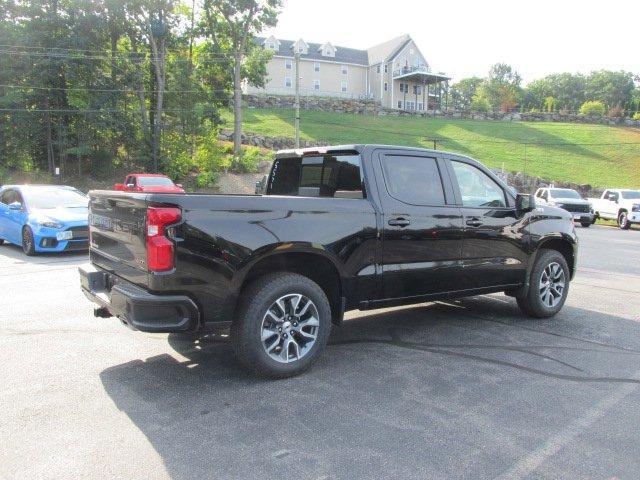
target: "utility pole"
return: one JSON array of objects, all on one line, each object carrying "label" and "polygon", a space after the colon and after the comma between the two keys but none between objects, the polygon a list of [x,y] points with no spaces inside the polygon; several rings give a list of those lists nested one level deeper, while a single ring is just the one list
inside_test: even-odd
[{"label": "utility pole", "polygon": [[295,105],[294,103],[295,115],[294,125],[295,127],[295,148],[298,149],[300,148],[300,77],[299,70],[300,52],[296,50],[295,55]]}]

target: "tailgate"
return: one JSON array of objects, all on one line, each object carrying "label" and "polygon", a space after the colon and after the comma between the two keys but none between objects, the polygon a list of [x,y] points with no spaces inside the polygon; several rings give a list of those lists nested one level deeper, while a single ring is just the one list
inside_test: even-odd
[{"label": "tailgate", "polygon": [[90,191],[89,220],[91,240],[90,249],[90,258],[94,264],[116,275],[134,283],[144,286],[148,285],[148,275],[146,261],[146,238],[145,234],[146,222],[147,195],[143,194],[109,191]]}]

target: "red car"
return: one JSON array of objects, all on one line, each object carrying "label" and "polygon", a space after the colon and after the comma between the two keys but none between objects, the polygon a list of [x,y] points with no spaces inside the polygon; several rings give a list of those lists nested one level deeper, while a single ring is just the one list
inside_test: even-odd
[{"label": "red car", "polygon": [[114,190],[122,191],[139,192],[170,193],[185,193],[185,191],[180,184],[176,184],[167,176],[160,174],[152,174],[134,173],[127,176],[124,183],[118,183],[114,185]]}]

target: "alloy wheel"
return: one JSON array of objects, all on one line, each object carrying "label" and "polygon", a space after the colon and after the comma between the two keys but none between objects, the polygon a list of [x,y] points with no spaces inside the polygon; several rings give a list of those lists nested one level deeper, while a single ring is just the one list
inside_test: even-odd
[{"label": "alloy wheel", "polygon": [[318,310],[315,304],[307,297],[301,294],[291,293],[278,298],[268,309],[263,318],[261,326],[261,339],[264,350],[273,360],[282,363],[289,363],[299,360],[309,353],[316,341],[320,324]]},{"label": "alloy wheel", "polygon": [[542,303],[547,307],[552,308],[556,306],[562,299],[565,288],[565,274],[563,269],[558,262],[553,262],[546,266],[542,273],[539,285],[539,293]]}]

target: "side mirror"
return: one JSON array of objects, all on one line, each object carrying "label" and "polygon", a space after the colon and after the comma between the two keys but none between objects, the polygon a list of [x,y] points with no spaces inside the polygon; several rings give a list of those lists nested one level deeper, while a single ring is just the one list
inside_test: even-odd
[{"label": "side mirror", "polygon": [[14,211],[18,211],[22,210],[22,205],[21,203],[16,201],[8,205],[9,209]]},{"label": "side mirror", "polygon": [[126,187],[130,189],[136,188],[135,187],[135,185],[131,183],[127,184],[126,183]]},{"label": "side mirror", "polygon": [[179,183],[175,185],[179,188],[183,188],[183,185]]},{"label": "side mirror", "polygon": [[516,196],[516,211],[520,214],[526,213],[531,211],[536,208],[536,204],[535,199],[532,195],[528,194],[524,194],[518,193]]}]

